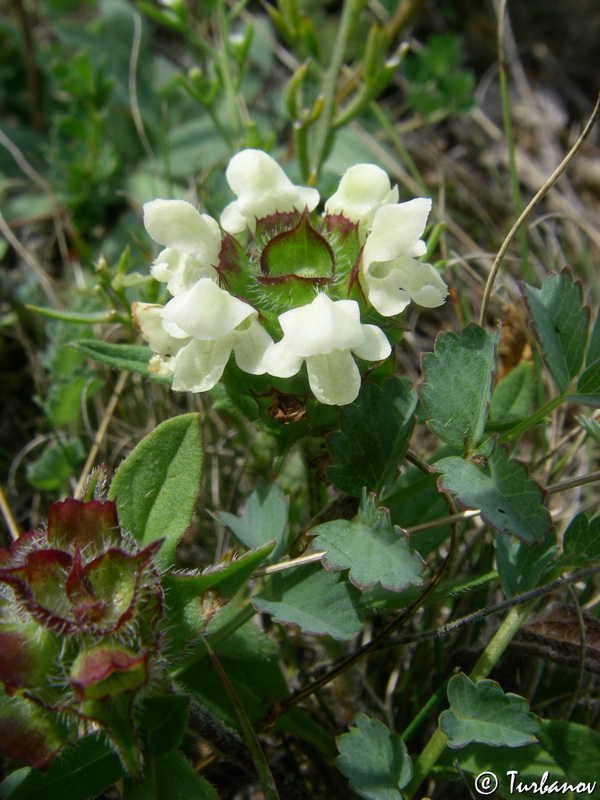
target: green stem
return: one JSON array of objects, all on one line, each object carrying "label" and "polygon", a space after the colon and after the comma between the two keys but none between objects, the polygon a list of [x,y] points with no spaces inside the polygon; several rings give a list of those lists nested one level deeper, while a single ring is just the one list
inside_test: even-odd
[{"label": "green stem", "polygon": [[[514,142],[510,112],[510,102],[508,90],[506,70],[502,59],[499,66],[499,77],[503,122],[504,131],[508,154],[509,171],[514,210],[517,217],[521,214],[523,209],[516,158],[516,152]],[[526,228],[521,226],[517,234],[520,246],[524,279],[531,283],[532,277],[529,261],[529,257]]]},{"label": "green stem", "polygon": [[338,80],[348,45],[359,16],[367,0],[345,0],[340,23],[330,61],[323,80],[323,107],[316,127],[315,138],[312,149],[311,172],[310,178],[312,185],[316,184],[320,168],[325,158],[335,112],[335,99]]},{"label": "green stem", "polygon": [[532,427],[543,419],[556,408],[564,402],[564,396],[560,394],[549,401],[530,416],[498,438],[498,443],[502,443],[513,439]]},{"label": "green stem", "polygon": [[235,140],[239,141],[241,126],[239,111],[238,100],[233,78],[230,67],[230,63],[228,53],[228,24],[225,12],[225,4],[224,0],[219,0],[217,7],[218,20],[221,40],[221,47],[217,52],[217,59],[225,93],[226,104],[228,109],[233,135]]},{"label": "green stem", "polygon": [[[469,676],[472,681],[476,682],[486,677],[498,661],[506,648],[510,643],[531,612],[538,600],[536,598],[521,606],[516,606],[512,608],[498,630],[485,649]],[[439,726],[414,764],[412,780],[403,793],[404,800],[411,800],[423,781],[432,770],[447,744],[447,738]]]}]

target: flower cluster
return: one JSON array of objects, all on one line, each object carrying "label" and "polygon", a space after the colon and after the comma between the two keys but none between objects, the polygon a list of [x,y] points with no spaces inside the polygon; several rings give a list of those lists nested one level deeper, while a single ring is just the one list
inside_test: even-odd
[{"label": "flower cluster", "polygon": [[0,718],[0,750],[35,767],[44,766],[63,745],[76,738],[79,728],[102,727],[113,742],[129,774],[140,774],[140,750],[133,717],[133,704],[158,670],[160,641],[159,624],[162,614],[162,587],[151,562],[162,542],[158,540],[142,550],[120,531],[114,502],[66,500],[50,506],[47,526],[41,530],[23,534],[7,549],[0,550]]},{"label": "flower cluster", "polygon": [[359,163],[346,171],[336,192],[325,202],[323,215],[315,213],[320,199],[317,189],[294,185],[270,155],[249,148],[231,158],[225,177],[237,198],[224,209],[220,223],[181,200],[155,200],[144,205],[144,224],[151,237],[164,247],[151,267],[154,278],[165,283],[172,297],[164,306],[137,302],[132,308],[134,323],[154,352],[148,368],[159,375],[172,376],[174,390],[200,392],[212,388],[221,378],[232,353],[239,368],[248,374],[287,379],[299,373],[305,363],[311,392],[322,403],[332,405],[352,403],[360,388],[360,370],[355,358],[376,363],[390,356],[391,346],[380,326],[361,323],[361,315],[371,312],[371,318],[395,317],[412,301],[428,308],[443,304],[448,291],[436,268],[419,260],[426,250],[422,237],[432,202],[424,197],[399,204],[397,187],[392,187],[386,173],[375,165]]}]

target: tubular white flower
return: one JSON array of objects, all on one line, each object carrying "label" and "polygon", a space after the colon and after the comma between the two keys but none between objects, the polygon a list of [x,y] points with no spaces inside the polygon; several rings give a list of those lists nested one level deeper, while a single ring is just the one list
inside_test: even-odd
[{"label": "tubular white flower", "polygon": [[427,251],[425,244],[421,239],[432,203],[429,198],[418,198],[404,203],[383,205],[375,212],[371,231],[367,237],[363,251],[359,280],[369,301],[382,316],[393,316],[401,312],[413,301],[425,307],[436,307],[443,304],[448,293],[446,284],[432,265],[420,262],[416,259]]},{"label": "tubular white flower", "polygon": [[399,195],[397,186],[392,188],[387,173],[376,165],[370,164],[358,164],[347,169],[340,181],[338,189],[325,203],[325,213],[331,215],[339,214],[359,225],[359,232],[362,239],[371,226],[376,210],[384,204],[396,203]]},{"label": "tubular white flower", "polygon": [[344,405],[352,402],[358,394],[360,387],[360,374],[352,354],[366,360],[379,361],[390,355],[391,347],[383,332],[377,326],[361,324],[359,305],[353,300],[333,301],[322,292],[310,304],[289,310],[278,317],[284,335],[282,340],[268,348],[263,359],[268,374],[277,377],[290,377],[298,372],[302,365],[306,361],[310,386],[315,396],[320,402],[330,405]]},{"label": "tubular white flower", "polygon": [[239,368],[252,374],[264,374],[263,355],[273,341],[258,320],[258,313],[253,307],[234,297],[220,288],[210,278],[201,278],[192,288],[170,300],[160,312],[162,326],[166,334],[175,341],[186,341],[177,351],[173,365],[174,377],[173,390],[198,392],[205,391],[213,387],[221,377],[232,350]]},{"label": "tubular white flower", "polygon": [[163,305],[135,302],[132,305],[132,320],[135,328],[140,332],[155,354],[149,362],[149,371],[162,376],[172,375],[174,371],[174,355],[190,341],[190,337],[182,338],[174,338],[166,332],[162,324],[161,313],[163,309]]},{"label": "tubular white flower", "polygon": [[167,283],[167,287],[172,295],[178,295],[192,287],[197,280],[206,276],[216,281],[218,274],[216,268],[219,262],[219,255],[221,247],[221,233],[217,221],[208,215],[199,213],[189,202],[181,200],[165,200],[157,199],[144,204],[144,224],[151,237],[158,243],[167,246],[158,256],[151,268],[152,274],[156,280]]},{"label": "tubular white flower", "polygon": [[319,203],[319,194],[316,189],[294,185],[277,162],[261,150],[246,149],[236,154],[230,161],[226,173],[226,177],[230,187],[238,199],[227,206],[221,216],[221,224],[224,230],[234,235],[243,231],[248,226],[251,231],[255,230],[257,220],[275,213],[284,213],[296,210],[303,211],[305,207],[311,212]]}]

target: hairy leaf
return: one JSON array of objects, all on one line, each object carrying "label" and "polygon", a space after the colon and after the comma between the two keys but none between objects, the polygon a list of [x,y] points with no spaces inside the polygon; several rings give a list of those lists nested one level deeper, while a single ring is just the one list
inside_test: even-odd
[{"label": "hairy leaf", "polygon": [[129,778],[125,779],[123,800],[154,800],[158,798],[162,800],[207,800],[218,800],[216,790],[200,775],[196,771],[181,752],[173,751],[161,757],[151,758],[149,765],[149,775],[139,784]]},{"label": "hairy leaf", "polygon": [[412,776],[412,766],[404,743],[398,735],[392,733],[386,725],[359,712],[354,719],[355,726],[336,740],[340,754],[336,759],[336,764],[341,773],[348,778],[352,789],[367,800],[401,800],[400,790],[408,784]]},{"label": "hairy leaf", "polygon": [[120,779],[124,774],[119,758],[106,741],[104,736],[97,732],[79,739],[73,747],[67,748],[55,759],[47,772],[31,771],[7,797],[7,800],[60,800],[92,800]]},{"label": "hairy leaf", "polygon": [[350,568],[349,580],[360,589],[369,588],[379,581],[384,588],[399,592],[411,584],[421,584],[424,563],[420,556],[408,547],[408,538],[400,528],[391,523],[388,509],[375,506],[375,496],[364,493],[357,516],[350,520],[339,519],[324,523],[312,529],[310,533],[316,537],[312,544],[313,550],[326,550],[322,562],[326,569],[337,571]]},{"label": "hairy leaf", "polygon": [[452,748],[462,747],[471,742],[478,742],[499,746],[518,747],[537,741],[536,736],[540,728],[540,723],[536,715],[529,711],[527,701],[512,693],[505,694],[499,685],[494,681],[486,679],[473,683],[463,672],[451,678],[448,685],[448,697],[451,709],[441,713],[439,725],[448,738],[448,746]]},{"label": "hairy leaf", "polygon": [[579,371],[582,365],[586,345],[590,316],[590,308],[582,306],[582,291],[580,282],[575,282],[569,269],[565,267],[560,274],[550,273],[545,279],[540,290],[527,284],[522,284],[521,290],[532,318],[534,331],[540,347],[541,354],[560,392],[566,391],[572,379]]},{"label": "hairy leaf", "polygon": [[90,358],[120,369],[138,373],[145,377],[158,382],[170,384],[172,381],[170,377],[162,377],[150,372],[148,368],[148,363],[152,354],[149,348],[145,346],[111,343],[90,339],[69,342],[69,346],[83,353]]},{"label": "hairy leaf", "polygon": [[509,459],[507,449],[502,446],[497,446],[482,464],[452,456],[436,462],[432,468],[442,473],[438,486],[456,495],[457,502],[464,508],[479,508],[483,519],[498,533],[511,533],[526,543],[541,542],[553,526],[548,509],[542,505],[543,491],[526,473],[525,467],[516,461]]},{"label": "hairy leaf", "polygon": [[428,424],[432,431],[443,441],[460,450],[471,450],[480,442],[483,433],[491,389],[493,371],[495,364],[495,346],[498,338],[497,334],[490,336],[481,326],[469,325],[461,331],[460,335],[450,332],[441,333],[436,339],[434,352],[423,355],[422,364],[426,382],[422,386],[420,392],[421,400],[429,417]]},{"label": "hairy leaf", "polygon": [[269,593],[256,595],[252,599],[252,603],[258,611],[272,615],[276,621],[298,625],[305,632],[320,635],[329,635],[336,639],[352,639],[361,628],[361,619],[355,607],[358,597],[358,591],[344,582],[339,581],[339,576],[322,569],[321,564],[311,566],[297,568],[273,576]]},{"label": "hairy leaf", "polygon": [[157,695],[146,697],[139,718],[140,727],[145,732],[145,752],[155,755],[162,756],[177,749],[184,735],[187,725],[189,710],[189,697],[184,695],[176,695]]},{"label": "hairy leaf", "polygon": [[381,387],[369,382],[364,384],[357,399],[351,404],[343,407],[341,411],[341,431],[330,434],[327,444],[334,463],[327,470],[327,475],[338,489],[359,497],[364,486],[370,491],[379,492],[394,480],[407,447],[414,424],[414,413],[417,397],[408,379],[392,378]]},{"label": "hairy leaf", "polygon": [[189,525],[199,493],[202,471],[203,453],[200,436],[199,415],[195,413],[175,417],[164,422],[138,444],[117,469],[109,491],[109,498],[116,501],[119,519],[122,529],[129,532],[144,546],[160,538],[167,539],[156,559],[163,567],[173,564],[176,545]]},{"label": "hairy leaf", "polygon": [[287,526],[289,499],[285,497],[283,493],[277,484],[268,485],[259,481],[256,488],[247,499],[243,516],[239,517],[227,512],[216,512],[216,516],[230,529],[241,544],[248,549],[258,547],[271,540],[275,540],[276,544],[269,561],[278,561],[285,551],[286,545],[285,537]]},{"label": "hairy leaf", "polygon": [[216,589],[216,593],[222,598],[229,599],[242,587],[250,576],[269,555],[276,544],[272,540],[261,547],[252,550],[230,561],[221,562],[203,571],[188,571],[165,574],[162,579],[162,585],[165,590],[168,604],[171,609],[180,608],[210,589]]}]

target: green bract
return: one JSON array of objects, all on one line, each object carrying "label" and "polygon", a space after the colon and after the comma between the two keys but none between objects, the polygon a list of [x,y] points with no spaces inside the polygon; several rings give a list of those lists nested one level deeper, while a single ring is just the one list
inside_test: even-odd
[{"label": "green bract", "polygon": [[63,745],[76,739],[81,726],[89,723],[104,728],[115,746],[128,773],[138,776],[142,761],[131,709],[141,692],[160,671],[158,664],[163,597],[158,575],[151,564],[163,540],[155,541],[142,549],[120,530],[114,502],[66,500],[51,505],[46,528],[21,535],[9,549],[0,550],[0,679],[3,688],[0,697],[0,713],[7,723],[0,728],[0,748],[10,756],[37,767],[46,764]]}]

